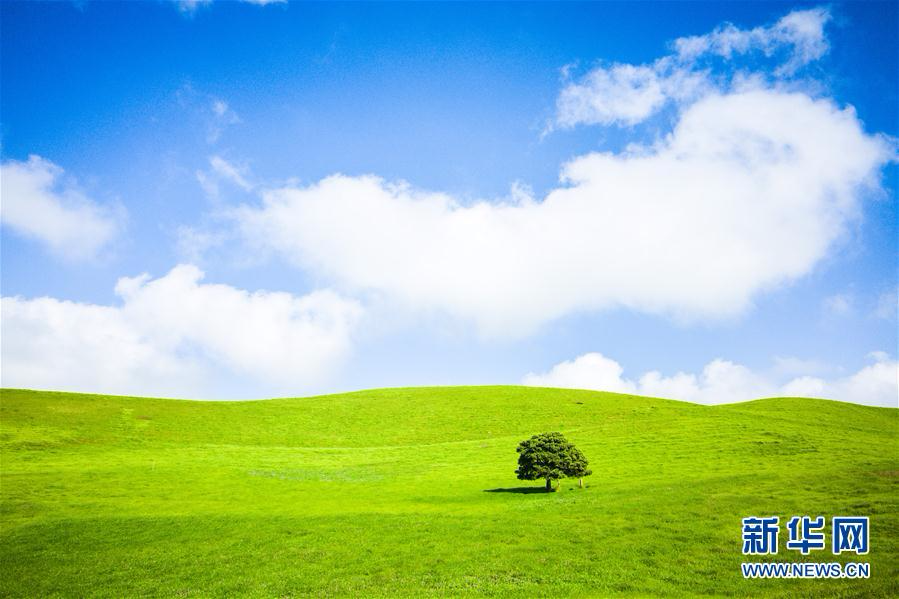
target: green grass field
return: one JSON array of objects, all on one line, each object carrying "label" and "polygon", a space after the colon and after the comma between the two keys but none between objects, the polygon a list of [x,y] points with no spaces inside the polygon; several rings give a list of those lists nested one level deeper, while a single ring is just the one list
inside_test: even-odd
[{"label": "green grass field", "polygon": [[[0,574],[3,596],[172,596],[176,597],[336,595],[355,596],[487,595],[558,596],[652,595],[899,596],[899,410],[787,397],[716,407],[607,393],[516,387],[451,387],[378,390],[320,397],[243,402],[201,402],[4,390],[0,399],[0,499]],[[806,558],[785,548],[786,527],[782,526],[779,561],[869,561],[872,575],[868,580],[743,580],[739,520],[748,515],[826,515],[840,515],[866,515],[871,517],[871,553],[863,558],[818,551]],[[586,453],[594,472],[584,490],[565,480],[557,493],[539,493],[542,483],[515,480],[516,444],[533,433],[559,430]]]}]

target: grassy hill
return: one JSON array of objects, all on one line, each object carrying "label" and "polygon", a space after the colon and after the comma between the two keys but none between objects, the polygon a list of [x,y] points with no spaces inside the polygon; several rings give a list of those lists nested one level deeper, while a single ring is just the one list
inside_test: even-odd
[{"label": "grassy hill", "polygon": [[[3,390],[0,402],[0,592],[7,596],[283,596],[313,594],[368,596],[443,595],[646,595],[899,596],[899,410],[784,397],[716,407],[598,392],[512,387],[452,387],[377,390],[311,398],[219,403]],[[871,552],[866,559],[815,552],[808,561],[869,561],[872,572],[868,580],[743,580],[740,571],[740,519],[747,515],[807,515],[844,515],[871,517]],[[522,492],[542,485],[515,480],[516,443],[532,434],[554,430],[563,432],[589,457],[594,474],[583,491],[570,480],[555,494]],[[786,550],[784,529],[778,561],[803,561],[800,553]]]}]

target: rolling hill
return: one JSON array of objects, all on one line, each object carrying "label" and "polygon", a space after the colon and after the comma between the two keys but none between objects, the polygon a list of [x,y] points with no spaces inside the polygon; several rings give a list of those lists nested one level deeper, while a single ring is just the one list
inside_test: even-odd
[{"label": "rolling hill", "polygon": [[[666,400],[598,392],[518,387],[444,387],[376,390],[317,397],[239,402],[204,402],[59,393],[5,389],[0,396],[0,587],[3,596],[171,596],[175,597],[335,595],[358,596],[483,595],[648,595],[899,596],[899,410],[809,399],[779,398],[712,407]],[[740,519],[749,515],[871,516],[871,552],[869,580],[743,580],[741,573]],[[515,480],[516,444],[525,437],[543,431],[561,431],[588,456],[594,473],[583,490],[567,480],[556,493],[539,493],[542,483]],[[806,557],[784,549],[784,532],[779,555],[770,558],[785,561],[854,561],[826,550]]]}]

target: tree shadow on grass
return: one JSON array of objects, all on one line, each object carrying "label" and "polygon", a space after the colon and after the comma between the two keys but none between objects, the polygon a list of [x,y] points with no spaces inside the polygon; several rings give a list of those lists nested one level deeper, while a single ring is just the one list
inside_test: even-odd
[{"label": "tree shadow on grass", "polygon": [[529,494],[541,494],[550,493],[543,487],[531,486],[527,487],[501,488],[487,489],[483,492],[498,493],[506,493]]}]

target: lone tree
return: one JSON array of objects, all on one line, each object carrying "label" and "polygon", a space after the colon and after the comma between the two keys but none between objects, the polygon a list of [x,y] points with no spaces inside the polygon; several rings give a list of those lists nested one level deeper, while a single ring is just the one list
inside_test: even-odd
[{"label": "lone tree", "polygon": [[587,468],[588,462],[585,456],[559,432],[551,432],[535,435],[519,444],[516,451],[519,453],[517,475],[519,480],[534,480],[545,479],[547,492],[553,490],[552,481],[570,477],[578,477],[580,481],[580,486],[583,487],[583,477],[590,475],[591,471]]}]

